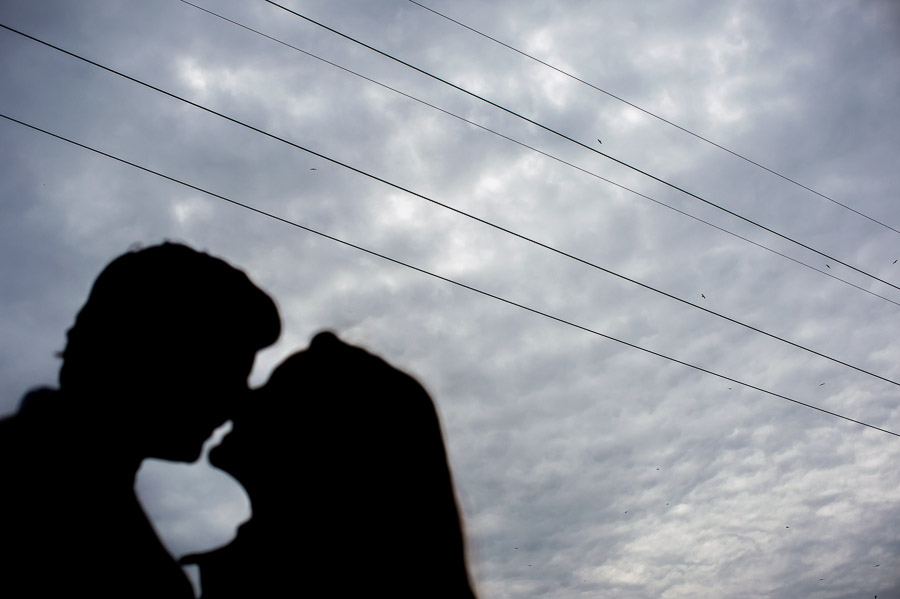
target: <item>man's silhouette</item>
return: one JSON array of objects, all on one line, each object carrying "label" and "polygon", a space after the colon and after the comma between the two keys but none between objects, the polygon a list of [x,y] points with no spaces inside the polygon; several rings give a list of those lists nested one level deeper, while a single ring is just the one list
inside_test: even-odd
[{"label": "man's silhouette", "polygon": [[189,582],[158,539],[134,493],[134,477],[143,459],[149,457],[185,461],[196,460],[209,433],[229,417],[232,406],[248,394],[247,379],[257,350],[274,342],[280,333],[280,321],[273,301],[241,272],[218,259],[177,244],[167,243],[123,255],[105,267],[67,336],[58,389],[42,389],[27,394],[15,416],[0,421],[0,564],[0,597],[194,597]]},{"label": "man's silhouette", "polygon": [[438,417],[428,393],[412,378],[364,350],[343,343],[330,332],[316,335],[309,348],[288,358],[275,370],[267,384],[233,416],[233,431],[210,454],[210,463],[234,475],[250,495],[253,515],[230,545],[211,553],[185,558],[184,562],[200,564],[203,598],[300,596],[315,589],[321,596],[473,599],[465,561],[463,535]]}]

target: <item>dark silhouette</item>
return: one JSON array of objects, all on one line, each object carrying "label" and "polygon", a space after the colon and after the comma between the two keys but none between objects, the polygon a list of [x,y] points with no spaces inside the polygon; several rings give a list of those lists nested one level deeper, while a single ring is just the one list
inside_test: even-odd
[{"label": "dark silhouette", "polygon": [[102,271],[68,335],[57,389],[41,389],[26,395],[17,414],[0,421],[0,547],[4,556],[0,577],[0,595],[7,597],[194,597],[190,583],[157,537],[134,492],[134,477],[144,457],[185,461],[198,459],[204,439],[229,417],[234,404],[248,395],[247,379],[257,350],[276,341],[281,324],[273,301],[238,270],[216,258],[180,245],[168,243],[119,256]]},{"label": "dark silhouette", "polygon": [[324,596],[365,597],[383,594],[390,597],[474,598],[465,563],[463,534],[437,413],[427,392],[415,380],[362,349],[348,345],[330,333],[319,333],[307,349],[288,358],[275,370],[267,384],[234,415],[232,432],[210,454],[210,463],[232,474],[246,488],[251,500],[253,515],[230,544],[214,552],[183,558],[182,563],[199,563],[204,599],[231,597],[274,597],[300,595],[318,589]]}]

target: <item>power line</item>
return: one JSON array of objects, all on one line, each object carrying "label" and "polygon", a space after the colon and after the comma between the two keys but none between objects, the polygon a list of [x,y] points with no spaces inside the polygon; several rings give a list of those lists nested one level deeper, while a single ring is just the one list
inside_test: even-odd
[{"label": "power line", "polygon": [[192,3],[187,0],[179,0],[180,2],[296,51],[414,101],[525,148],[652,202],[708,226],[821,274],[900,307],[900,302],[891,299],[818,268],[738,234],[642,193],[544,151],[416,97],[305,50],[208,9]]},{"label": "power line", "polygon": [[581,147],[597,154],[719,210],[818,255],[898,290],[900,287],[816,249],[702,197],[599,150],[492,101],[378,49],[277,3],[272,0],[263,0],[268,3],[357,44],[477,99]]},{"label": "power line", "polygon": [[79,55],[4,25],[0,23],[1,27],[111,73],[236,124],[255,132],[295,148],[416,197],[524,241],[584,265],[611,275],[714,316],[838,364],[898,386],[900,383],[768,332],[671,294],[534,239],[434,199],[310,149],[234,118],[137,79]]},{"label": "power line", "polygon": [[497,230],[587,266],[611,275],[666,297],[794,347],[894,385],[900,386],[900,383],[786,339],[671,294],[529,237],[424,195],[315,151],[229,116],[142,81],[69,51],[19,31],[0,23],[1,27],[111,73],[236,124],[260,134],[295,148],[416,197]]},{"label": "power line", "polygon": [[436,15],[547,67],[563,75],[587,86],[686,133],[795,185],[848,210],[896,233],[900,233],[899,230],[801,183],[745,156],[658,115],[557,67],[486,34],[414,0],[408,1]]},{"label": "power line", "polygon": [[898,433],[815,406],[763,388],[669,356],[603,333],[590,328],[528,306],[399,260],[322,232],[312,228],[205,189],[168,175],[41,128],[1,113],[0,117],[44,134],[186,187],[204,194],[341,244],[346,246],[462,288],[540,316],[646,353],[690,368],[701,372],[841,419],[894,436],[900,437]]}]

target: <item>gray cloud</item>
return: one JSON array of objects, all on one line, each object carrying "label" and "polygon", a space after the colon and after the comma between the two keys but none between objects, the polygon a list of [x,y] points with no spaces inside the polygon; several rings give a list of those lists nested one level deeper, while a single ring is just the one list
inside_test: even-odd
[{"label": "gray cloud", "polygon": [[[134,242],[183,241],[236,263],[277,298],[286,325],[282,341],[258,357],[252,384],[262,384],[273,366],[324,327],[370,349],[420,378],[438,403],[467,527],[472,568],[482,597],[852,596],[896,593],[898,446],[894,438],[656,358],[413,272],[3,121],[0,125],[2,169],[0,365],[3,413],[11,413],[28,387],[54,383],[64,335],[101,267]],[[0,21],[363,170],[732,317],[892,378],[900,377],[895,328],[898,307],[178,2],[61,3],[5,2]],[[896,387],[769,340],[565,259],[14,35],[0,30],[1,112],[234,199],[582,325],[826,409],[900,432]],[[900,89],[897,11],[887,2],[668,4],[439,2],[430,5],[894,226],[900,127],[895,106]],[[896,284],[896,234],[406,2],[310,2],[291,7],[496,101],[599,149]],[[899,302],[896,290],[780,240],[267,5],[219,1],[206,7]],[[167,544],[177,554],[220,543],[240,520],[241,504],[223,483],[197,477],[184,466],[143,479],[141,494]]]}]

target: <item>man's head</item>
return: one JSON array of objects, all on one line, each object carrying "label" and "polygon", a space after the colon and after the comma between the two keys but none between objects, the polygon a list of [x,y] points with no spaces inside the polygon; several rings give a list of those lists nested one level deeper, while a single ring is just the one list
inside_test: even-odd
[{"label": "man's head", "polygon": [[247,392],[247,380],[256,351],[273,343],[280,333],[280,320],[274,302],[243,273],[219,259],[178,244],[168,243],[120,255],[101,272],[69,333],[59,380],[62,391],[78,400],[100,428],[113,427],[143,456],[189,461],[198,458],[203,441],[215,427],[228,419],[230,404]]}]

